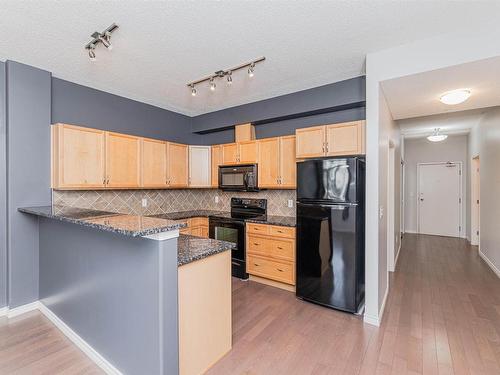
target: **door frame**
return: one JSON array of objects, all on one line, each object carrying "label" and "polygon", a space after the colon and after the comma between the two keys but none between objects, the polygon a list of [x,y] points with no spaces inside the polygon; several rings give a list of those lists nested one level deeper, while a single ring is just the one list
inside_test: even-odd
[{"label": "door frame", "polygon": [[431,165],[440,165],[457,164],[459,167],[459,225],[460,229],[458,238],[463,238],[465,231],[463,219],[463,205],[464,201],[463,196],[463,163],[460,161],[449,161],[445,162],[431,162],[417,163],[417,178],[416,182],[417,186],[416,204],[417,212],[417,233],[420,233],[420,205],[419,201],[420,197],[420,173],[421,167]]},{"label": "door frame", "polygon": [[395,268],[395,202],[395,144],[390,139],[388,150],[388,160],[387,183],[387,251],[388,271],[394,272]]},{"label": "door frame", "polygon": [[471,212],[471,228],[470,239],[471,245],[480,245],[480,155],[476,155],[471,158],[471,174],[470,181],[471,197],[470,201],[471,207],[470,206]]}]

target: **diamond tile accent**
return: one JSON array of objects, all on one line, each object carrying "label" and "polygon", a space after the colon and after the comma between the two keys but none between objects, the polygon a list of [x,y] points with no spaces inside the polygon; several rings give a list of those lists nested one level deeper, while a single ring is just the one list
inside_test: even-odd
[{"label": "diamond tile accent", "polygon": [[[295,206],[296,194],[295,190],[265,190],[257,193],[237,192],[226,192],[216,189],[181,189],[179,190],[117,190],[95,191],[53,191],[52,201],[55,204],[73,207],[95,209],[127,214],[142,215],[150,215],[180,211],[203,209],[229,211],[231,197],[256,198],[263,198],[268,200],[268,215],[295,216]],[[142,208],[142,198],[148,199],[148,207]],[[294,207],[290,208],[287,205],[289,198],[294,202]],[[215,196],[219,196],[219,204],[215,203]]]}]

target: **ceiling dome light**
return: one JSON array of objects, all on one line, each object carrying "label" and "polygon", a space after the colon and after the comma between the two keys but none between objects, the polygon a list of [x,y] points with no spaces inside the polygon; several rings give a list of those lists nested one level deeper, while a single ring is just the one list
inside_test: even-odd
[{"label": "ceiling dome light", "polygon": [[450,105],[456,105],[461,103],[467,100],[471,95],[471,91],[468,89],[459,89],[455,90],[449,91],[445,93],[440,97],[440,101],[445,104]]},{"label": "ceiling dome light", "polygon": [[447,140],[448,135],[440,133],[440,128],[436,128],[433,133],[433,134],[427,137],[428,140],[432,142],[440,142],[445,140],[446,138]]},{"label": "ceiling dome light", "polygon": [[227,83],[228,85],[232,85],[233,82],[232,77],[232,73],[233,72],[229,71],[227,73]]},{"label": "ceiling dome light", "polygon": [[256,63],[252,62],[249,67],[248,70],[248,75],[250,78],[254,77],[254,72],[255,64]]},{"label": "ceiling dome light", "polygon": [[213,76],[210,80],[210,89],[211,91],[215,91],[216,87],[216,86]]},{"label": "ceiling dome light", "polygon": [[197,91],[194,85],[191,85],[191,94],[193,97],[197,95]]}]

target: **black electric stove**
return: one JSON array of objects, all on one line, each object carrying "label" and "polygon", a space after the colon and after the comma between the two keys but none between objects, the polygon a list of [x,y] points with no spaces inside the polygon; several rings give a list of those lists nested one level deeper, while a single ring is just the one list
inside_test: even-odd
[{"label": "black electric stove", "polygon": [[248,274],[246,270],[245,230],[245,220],[248,219],[265,221],[267,216],[267,199],[231,198],[231,212],[227,215],[217,215],[209,217],[209,237],[215,239],[222,240],[234,243],[235,247],[232,251],[232,276],[243,279],[248,279]]}]

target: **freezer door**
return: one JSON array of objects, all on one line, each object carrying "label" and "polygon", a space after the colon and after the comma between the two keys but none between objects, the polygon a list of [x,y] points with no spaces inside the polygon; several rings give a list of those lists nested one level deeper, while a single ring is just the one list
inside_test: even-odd
[{"label": "freezer door", "polygon": [[338,203],[356,203],[359,199],[357,195],[357,181],[359,158],[333,158],[331,159],[326,159],[308,160],[297,163],[297,200],[302,201],[328,201]]},{"label": "freezer door", "polygon": [[358,221],[358,205],[313,205],[297,203],[297,234],[296,291],[297,296],[306,300],[338,309],[356,313],[363,296],[364,282],[363,268],[361,264],[363,256],[360,252],[359,234],[357,233]]}]

